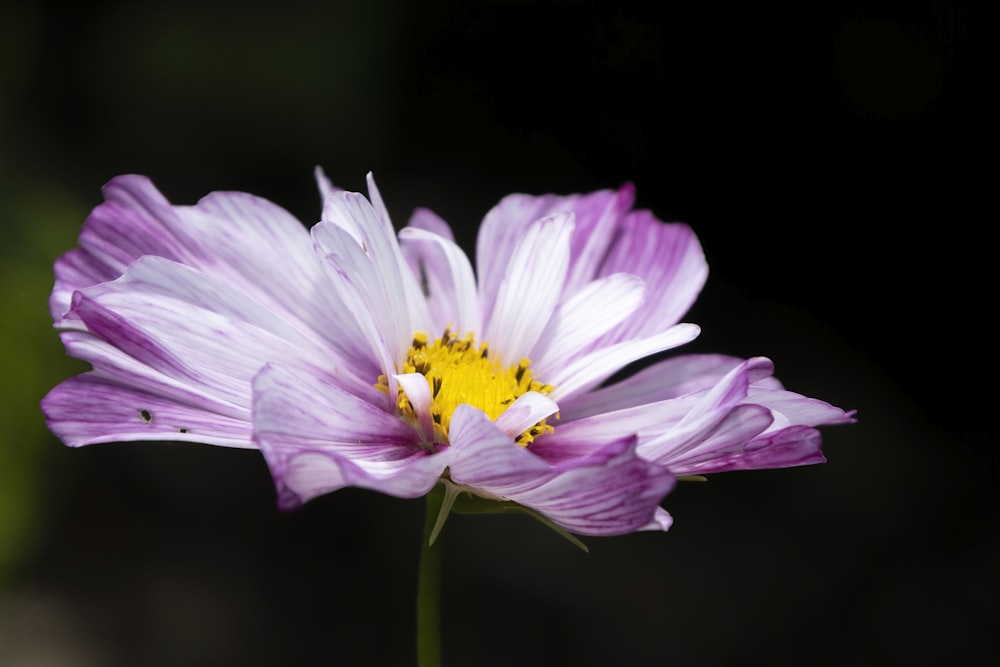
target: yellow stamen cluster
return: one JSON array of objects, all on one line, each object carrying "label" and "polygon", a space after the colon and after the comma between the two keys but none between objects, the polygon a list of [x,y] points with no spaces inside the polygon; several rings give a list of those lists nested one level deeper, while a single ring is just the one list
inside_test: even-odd
[{"label": "yellow stamen cluster", "polygon": [[[554,388],[534,380],[528,359],[523,359],[516,365],[504,367],[501,359],[490,357],[487,343],[476,346],[474,336],[470,333],[460,338],[449,329],[431,343],[428,334],[416,331],[401,373],[420,373],[426,378],[432,397],[431,413],[436,440],[446,443],[452,413],[459,404],[469,404],[482,410],[491,419],[495,419],[520,396],[532,390],[546,395]],[[536,436],[555,430],[543,420],[517,436],[516,443],[526,447]],[[410,400],[400,386],[398,393],[397,407],[402,417],[416,424],[418,420]],[[389,389],[386,377],[382,375],[375,386],[387,394]]]}]

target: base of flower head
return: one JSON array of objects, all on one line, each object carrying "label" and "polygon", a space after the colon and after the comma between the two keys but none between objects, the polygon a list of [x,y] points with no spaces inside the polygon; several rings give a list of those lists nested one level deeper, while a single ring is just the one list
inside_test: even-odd
[{"label": "base of flower head", "polygon": [[589,548],[577,537],[536,511],[512,501],[494,497],[488,497],[480,490],[455,483],[443,476],[439,483],[428,495],[441,494],[440,508],[429,537],[429,543],[433,545],[444,526],[450,513],[463,514],[522,514],[533,518],[552,530],[576,547],[585,552],[589,552]]}]

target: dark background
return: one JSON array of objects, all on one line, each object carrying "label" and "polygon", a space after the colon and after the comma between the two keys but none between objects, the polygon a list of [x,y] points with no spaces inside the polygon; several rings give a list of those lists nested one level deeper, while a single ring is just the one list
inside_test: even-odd
[{"label": "dark background", "polygon": [[102,184],[119,172],[147,173],[175,203],[192,203],[212,189],[239,189],[267,196],[311,225],[320,213],[311,168],[322,164],[336,184],[358,190],[372,169],[398,226],[415,206],[429,206],[451,222],[468,251],[481,215],[507,192],[578,192],[635,182],[639,205],[696,228],[712,268],[709,282],[687,320],[702,324],[703,336],[682,351],[771,356],[786,387],[859,411],[857,425],[825,429],[827,465],[721,476],[676,490],[664,503],[677,520],[670,532],[590,540],[586,556],[527,518],[453,516],[446,534],[445,661],[452,665],[871,665],[969,661],[995,649],[998,537],[994,338],[986,316],[995,306],[996,283],[985,198],[987,150],[975,26],[983,21],[968,2],[742,4],[550,2],[201,3],[105,2],[7,2],[0,9],[0,185],[3,395],[0,458],[0,665],[412,665],[413,605],[422,504],[349,489],[317,500],[292,515],[277,512],[268,471],[256,453],[160,443],[65,449],[45,429],[36,403],[52,386],[85,367],[65,358],[45,310],[53,260],[70,247]]}]

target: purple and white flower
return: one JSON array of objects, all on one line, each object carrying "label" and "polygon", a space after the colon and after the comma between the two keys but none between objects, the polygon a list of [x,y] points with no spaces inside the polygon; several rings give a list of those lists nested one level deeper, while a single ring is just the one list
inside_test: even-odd
[{"label": "purple and white flower", "polygon": [[669,527],[671,518],[659,505],[679,476],[823,462],[817,425],[852,422],[851,413],[783,389],[766,358],[743,360],[717,355],[678,356],[651,365],[628,379],[606,386],[605,381],[628,364],[691,341],[699,327],[681,322],[709,273],[698,240],[687,225],[663,223],[647,211],[632,211],[633,187],[569,196],[508,195],[487,214],[479,231],[476,274],[445,222],[428,210],[418,210],[397,236],[371,176],[368,197],[336,189],[317,171],[323,202],[322,220],[309,230],[277,205],[245,193],[212,193],[194,206],[172,206],[144,176],[123,176],[112,180],[80,233],[79,246],[58,260],[50,310],[68,353],[94,368],[57,386],[41,403],[51,430],[71,447],[114,441],[188,441],[261,450],[275,479],[280,506],[288,508],[349,485],[406,498],[422,496],[440,482],[484,498],[512,501],[577,534],[606,535]]}]

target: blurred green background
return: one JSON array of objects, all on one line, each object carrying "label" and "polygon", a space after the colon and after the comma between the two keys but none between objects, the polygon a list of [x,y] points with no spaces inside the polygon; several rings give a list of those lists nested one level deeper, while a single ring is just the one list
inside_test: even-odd
[{"label": "blurred green background", "polygon": [[695,226],[712,267],[709,283],[689,317],[705,332],[687,351],[771,356],[787,387],[859,411],[859,425],[826,430],[826,466],[730,475],[678,490],[664,502],[677,521],[670,533],[592,540],[586,556],[525,518],[453,516],[446,535],[445,660],[451,665],[875,665],[938,661],[967,662],[992,646],[996,615],[998,537],[994,334],[987,320],[996,282],[979,206],[987,182],[969,158],[983,151],[980,55],[970,36],[977,18],[970,2],[748,4],[739,9],[690,3],[508,2],[93,2],[12,0],[0,7],[0,351],[4,381],[0,389],[0,664],[78,666],[412,665],[413,604],[422,504],[350,490],[317,500],[294,514],[279,514],[265,466],[256,453],[160,443],[65,449],[46,430],[37,403],[56,383],[85,368],[65,357],[46,310],[53,261],[69,248],[108,178],[127,171],[148,174],[175,203],[192,203],[212,189],[239,189],[267,196],[311,225],[320,212],[311,172],[319,164],[342,187],[359,189],[371,169],[398,225],[418,206],[429,206],[452,223],[469,251],[482,213],[507,192],[571,192],[636,183],[640,205]]}]

